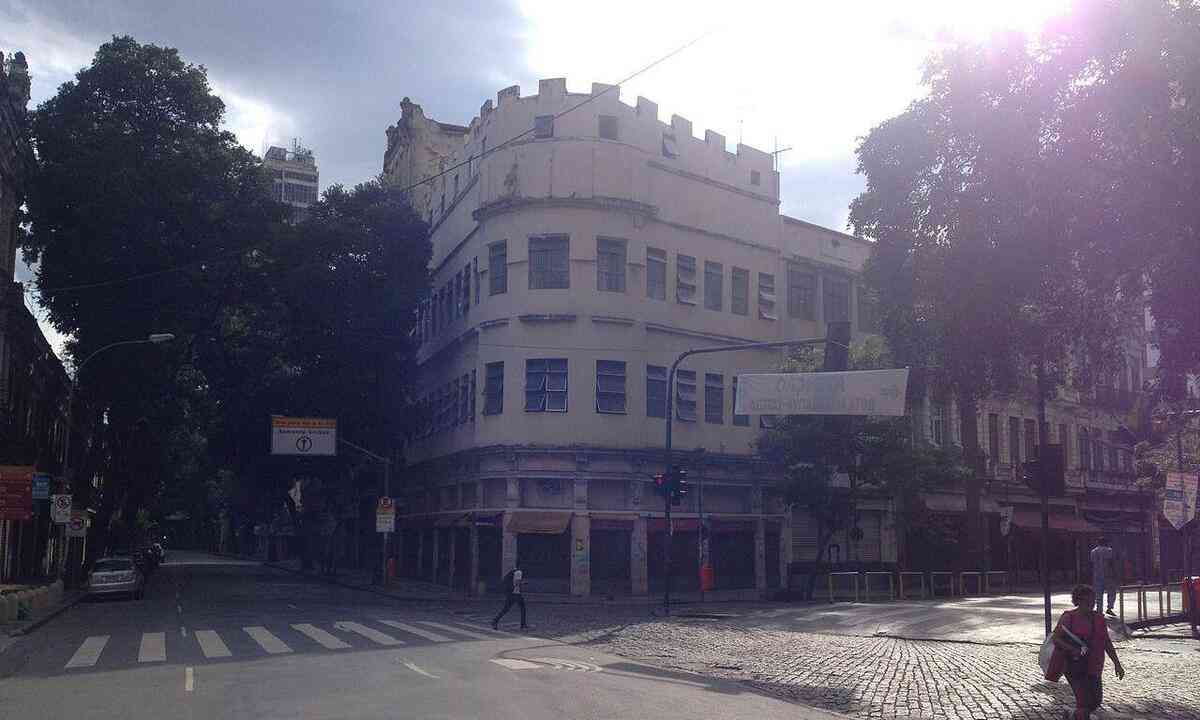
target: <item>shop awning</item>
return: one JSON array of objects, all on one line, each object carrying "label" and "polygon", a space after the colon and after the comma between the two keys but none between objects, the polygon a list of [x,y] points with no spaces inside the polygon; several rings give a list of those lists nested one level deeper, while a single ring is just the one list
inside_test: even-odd
[{"label": "shop awning", "polygon": [[[1049,519],[1049,526],[1051,530],[1089,534],[1100,534],[1101,529],[1082,518],[1070,515],[1060,515],[1050,514]],[[1039,511],[1029,510],[1014,510],[1011,522],[1014,526],[1026,529],[1041,530],[1041,515]]]},{"label": "shop awning", "polygon": [[637,513],[603,512],[592,512],[589,514],[590,520],[590,527],[594,530],[626,530],[631,528],[637,517]]},{"label": "shop awning", "polygon": [[509,532],[520,534],[560,534],[564,532],[570,522],[571,512],[557,512],[525,511],[523,512],[514,512],[508,515],[506,526]]},{"label": "shop awning", "polygon": [[[946,513],[950,514],[966,512],[966,499],[965,495],[945,493],[923,493],[921,497],[928,510],[935,513]],[[995,500],[989,497],[980,497],[981,512],[988,513],[999,513],[999,507]]]}]

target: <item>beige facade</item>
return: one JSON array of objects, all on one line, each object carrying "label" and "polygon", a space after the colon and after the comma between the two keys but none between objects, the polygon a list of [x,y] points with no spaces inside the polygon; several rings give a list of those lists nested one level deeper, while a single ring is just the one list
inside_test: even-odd
[{"label": "beige facade", "polygon": [[[421,377],[426,423],[406,453],[414,469],[405,490],[407,510],[404,554],[410,571],[475,587],[475,577],[498,578],[519,552],[536,587],[580,594],[616,591],[643,594],[661,579],[662,501],[652,488],[652,476],[663,468],[665,369],[685,349],[725,344],[821,336],[826,318],[860,321],[856,273],[870,249],[862,240],[779,214],[779,179],[769,154],[740,144],[730,153],[724,137],[712,131],[697,139],[689,121],[676,115],[664,124],[649,99],[627,106],[609,86],[593,85],[590,93],[568,93],[564,79],[541,80],[537,95],[521,97],[518,87],[503,90],[466,126],[450,126],[425,118],[419,106],[406,101],[399,124],[389,129],[384,173],[405,188],[428,176],[436,179],[412,191],[413,202],[432,221],[434,288],[419,321]],[[694,490],[675,512],[678,578],[683,587],[695,587],[698,503],[710,526],[717,586],[756,594],[782,582],[790,555],[789,516],[770,494],[771,479],[752,452],[764,418],[732,416],[734,374],[778,367],[778,352],[739,352],[687,361],[677,391],[674,447],[689,458]]]}]

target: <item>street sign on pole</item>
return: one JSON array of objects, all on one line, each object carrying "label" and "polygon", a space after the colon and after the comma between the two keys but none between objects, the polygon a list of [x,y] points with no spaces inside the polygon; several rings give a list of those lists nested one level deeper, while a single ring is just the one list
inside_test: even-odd
[{"label": "street sign on pole", "polygon": [[51,480],[51,475],[47,473],[34,473],[32,477],[32,500],[48,500]]},{"label": "street sign on pole", "polygon": [[735,414],[800,415],[857,415],[904,416],[909,369],[891,369],[841,372],[745,374],[738,375]]},{"label": "street sign on pole", "polygon": [[271,455],[329,456],[337,455],[337,420],[330,418],[304,418],[277,416],[271,416]]},{"label": "street sign on pole", "polygon": [[1196,515],[1198,478],[1195,474],[1175,473],[1167,473],[1163,499],[1163,514],[1176,530],[1180,529],[1193,519]]},{"label": "street sign on pole", "polygon": [[81,511],[72,514],[66,526],[66,533],[68,538],[78,538],[85,537],[87,524],[86,519]]},{"label": "street sign on pole", "polygon": [[32,519],[33,515],[32,479],[34,474],[34,468],[30,466],[0,466],[0,520],[11,520],[26,521]]},{"label": "street sign on pole", "polygon": [[376,517],[376,528],[377,532],[389,533],[394,530],[395,518],[395,510],[392,498],[384,496],[379,498],[377,506]]},{"label": "street sign on pole", "polygon": [[72,495],[66,494],[58,494],[51,497],[51,515],[53,523],[64,524],[70,521],[72,505]]}]

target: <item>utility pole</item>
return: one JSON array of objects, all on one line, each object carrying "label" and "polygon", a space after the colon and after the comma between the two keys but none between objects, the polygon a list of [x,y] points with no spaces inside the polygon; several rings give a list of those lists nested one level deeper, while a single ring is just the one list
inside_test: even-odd
[{"label": "utility pole", "polygon": [[[379,462],[383,465],[381,498],[386,497],[390,498],[390,476],[391,460],[368,450],[363,447],[346,440],[339,438],[339,442],[357,451],[366,456]],[[381,564],[380,585],[387,585],[387,570],[388,550],[391,531],[384,531],[381,546]],[[393,522],[395,517],[393,513]]]},{"label": "utility pole", "polygon": [[1046,381],[1043,355],[1039,352],[1036,367],[1036,380],[1039,445],[1038,451],[1039,457],[1037,478],[1040,492],[1041,512],[1040,568],[1043,593],[1045,635],[1049,636],[1052,631],[1052,616],[1051,595],[1048,562],[1049,526],[1048,484],[1044,464],[1040,456],[1048,445],[1048,424],[1046,420]]},{"label": "utility pole", "polygon": [[[671,510],[672,500],[669,488],[677,475],[674,465],[672,448],[673,438],[673,406],[675,373],[683,360],[693,355],[790,347],[797,347],[829,343],[839,345],[838,350],[847,349],[848,342],[840,343],[834,338],[823,338],[747,343],[715,347],[690,349],[679,354],[670,367],[667,380],[664,457],[668,491],[664,493],[664,512],[667,529],[667,539],[664,560],[665,583],[664,590],[664,615],[670,615],[670,598],[672,579],[672,553],[673,531],[671,520]],[[847,331],[846,335],[848,340],[849,323],[844,323]],[[831,329],[837,323],[830,323]]]}]

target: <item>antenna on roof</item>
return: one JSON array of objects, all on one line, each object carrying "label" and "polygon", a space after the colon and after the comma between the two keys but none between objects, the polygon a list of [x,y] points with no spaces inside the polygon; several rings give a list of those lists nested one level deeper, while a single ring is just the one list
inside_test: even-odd
[{"label": "antenna on roof", "polygon": [[783,148],[779,148],[778,137],[776,136],[774,141],[775,149],[771,154],[773,162],[773,168],[777,173],[779,170],[779,155],[792,149],[792,147]]}]

